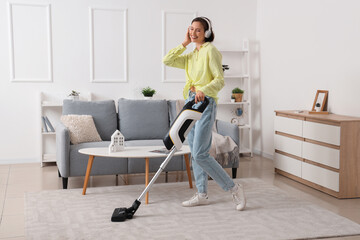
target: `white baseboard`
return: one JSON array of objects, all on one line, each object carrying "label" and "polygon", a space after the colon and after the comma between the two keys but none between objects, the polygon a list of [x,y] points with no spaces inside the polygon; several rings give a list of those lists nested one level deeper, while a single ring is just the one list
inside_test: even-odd
[{"label": "white baseboard", "polygon": [[40,162],[37,158],[33,158],[27,159],[21,158],[19,159],[0,159],[0,165],[11,164],[15,164],[32,163],[40,163]]}]

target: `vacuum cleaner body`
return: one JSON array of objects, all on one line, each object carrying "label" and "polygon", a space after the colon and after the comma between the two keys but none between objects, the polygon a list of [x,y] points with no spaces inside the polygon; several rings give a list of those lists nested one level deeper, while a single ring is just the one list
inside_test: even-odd
[{"label": "vacuum cleaner body", "polygon": [[169,150],[174,146],[179,150],[182,146],[183,142],[184,142],[186,137],[194,125],[197,120],[200,120],[203,112],[207,106],[209,101],[206,97],[204,101],[197,109],[193,109],[194,103],[195,105],[195,100],[189,101],[183,108],[173,123],[168,133],[163,140],[165,147]]},{"label": "vacuum cleaner body", "polygon": [[200,120],[203,112],[206,108],[210,101],[206,98],[197,109],[194,109],[195,100],[189,101],[183,108],[173,123],[168,133],[163,140],[164,144],[168,150],[171,150],[150,182],[139,197],[139,198],[135,200],[131,207],[127,208],[116,208],[113,213],[111,219],[112,222],[122,222],[128,219],[132,219],[135,213],[141,204],[141,200],[148,191],[157,178],[164,169],[173,156],[177,150],[180,150],[187,135],[197,120]]}]

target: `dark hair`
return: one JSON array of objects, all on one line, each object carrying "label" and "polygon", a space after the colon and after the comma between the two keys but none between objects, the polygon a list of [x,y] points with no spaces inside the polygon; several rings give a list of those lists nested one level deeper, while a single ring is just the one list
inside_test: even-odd
[{"label": "dark hair", "polygon": [[[199,22],[203,25],[204,29],[204,31],[207,31],[209,28],[210,27],[205,19],[204,18],[206,17],[197,17],[193,19],[191,23],[195,22]],[[211,27],[210,31],[211,29],[211,34],[209,38],[205,38],[205,42],[212,42],[214,40],[215,36],[213,31]],[[210,19],[206,18],[210,23],[210,25],[212,25]]]}]

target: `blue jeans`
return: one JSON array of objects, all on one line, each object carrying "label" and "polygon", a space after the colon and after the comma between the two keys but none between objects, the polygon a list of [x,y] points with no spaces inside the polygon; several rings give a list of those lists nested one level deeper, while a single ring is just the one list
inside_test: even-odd
[{"label": "blue jeans", "polygon": [[[197,121],[192,129],[187,136],[190,148],[192,155],[192,166],[196,184],[199,193],[207,193],[208,179],[208,175],[219,184],[220,187],[226,191],[227,191],[234,187],[235,185],[233,181],[218,162],[212,157],[209,153],[211,147],[212,135],[212,128],[215,121],[216,115],[216,103],[213,98],[207,97],[209,101],[209,104],[203,113],[201,119]],[[194,99],[196,93],[190,92],[186,103]],[[201,104],[199,103],[195,105],[192,107],[196,108]]]}]

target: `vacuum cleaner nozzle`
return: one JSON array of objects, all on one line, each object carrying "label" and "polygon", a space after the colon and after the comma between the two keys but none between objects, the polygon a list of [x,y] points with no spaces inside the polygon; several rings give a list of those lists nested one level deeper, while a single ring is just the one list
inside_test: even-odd
[{"label": "vacuum cleaner nozzle", "polygon": [[122,222],[126,220],[127,219],[132,219],[133,216],[139,207],[141,203],[141,202],[137,200],[136,199],[130,208],[116,208],[113,213],[111,219],[112,222]]}]

